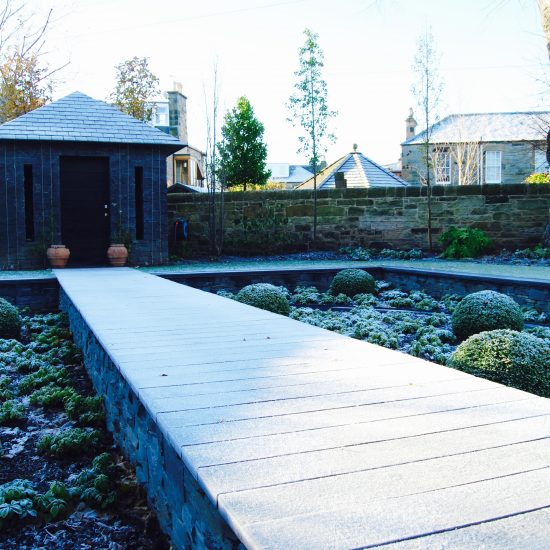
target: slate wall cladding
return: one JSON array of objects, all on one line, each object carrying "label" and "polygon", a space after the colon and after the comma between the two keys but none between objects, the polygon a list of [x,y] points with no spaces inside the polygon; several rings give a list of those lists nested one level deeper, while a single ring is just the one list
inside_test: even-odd
[{"label": "slate wall cladding", "polygon": [[[427,208],[426,189],[418,187],[399,188],[388,187],[366,189],[318,190],[318,249],[337,249],[342,246],[389,247],[406,249],[413,247],[427,248]],[[485,230],[497,247],[514,249],[531,246],[539,242],[549,218],[550,198],[550,185],[503,184],[478,186],[434,186],[432,212],[435,244],[440,233],[451,225],[476,227]],[[224,200],[226,237],[239,229],[244,218],[253,218],[262,208],[271,207],[277,216],[288,219],[287,230],[296,236],[303,249],[307,249],[312,238],[313,191],[269,192],[225,193]],[[178,218],[189,219],[189,247],[196,252],[208,252],[208,196],[196,194],[171,194],[168,198],[169,226]]]},{"label": "slate wall cladding", "polygon": [[156,511],[161,527],[170,537],[176,549],[188,549],[245,550],[241,544],[189,472],[180,457],[158,428],[154,419],[140,402],[139,398],[123,377],[73,304],[64,292],[60,291],[60,308],[68,314],[70,326],[76,344],[82,351],[86,367],[95,389],[104,399],[108,429],[112,432],[116,442],[135,467],[138,481],[145,487],[150,505]]},{"label": "slate wall cladding", "polygon": [[[59,156],[88,156],[109,157],[110,185],[110,202],[116,204],[111,214],[111,228],[114,232],[119,217],[113,213],[115,209],[122,209],[122,222],[130,230],[133,240],[130,260],[132,264],[143,265],[164,263],[167,259],[166,178],[166,152],[157,145],[85,143],[71,142],[38,142],[17,140],[0,142],[0,235],[0,268],[9,269],[40,268],[44,266],[45,252],[40,244],[41,235],[47,235],[51,224],[58,239],[60,231],[60,211]],[[33,179],[35,241],[26,241],[25,226],[23,168],[26,163],[32,165]],[[144,210],[144,240],[135,241],[135,211],[134,172],[136,166],[143,166]]]},{"label": "slate wall cladding", "polygon": [[[535,164],[535,145],[531,142],[489,142],[483,144],[483,151],[501,151],[501,184],[513,184],[517,182],[521,182],[528,176],[534,172]],[[402,145],[402,157],[403,161],[402,172],[402,178],[413,185],[421,185],[419,173],[424,173],[424,149],[422,145],[414,144],[410,145]],[[454,160],[452,166],[452,184],[456,184],[458,180],[458,170]],[[542,142],[537,146],[538,150],[545,150]],[[482,176],[485,182],[485,172]]]}]

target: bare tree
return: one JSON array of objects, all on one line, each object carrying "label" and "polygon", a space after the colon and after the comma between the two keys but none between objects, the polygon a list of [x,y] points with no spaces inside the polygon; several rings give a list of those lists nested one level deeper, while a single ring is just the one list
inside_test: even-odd
[{"label": "bare tree", "polygon": [[205,174],[208,196],[208,215],[209,237],[211,253],[217,256],[221,255],[223,249],[224,233],[224,175],[219,169],[219,164],[217,156],[218,142],[219,78],[217,60],[213,65],[211,89],[210,95],[207,92],[206,85],[203,86],[207,129],[205,165]]},{"label": "bare tree", "polygon": [[423,155],[424,159],[423,168],[419,175],[420,179],[427,189],[427,207],[428,213],[427,217],[428,241],[429,249],[433,251],[432,218],[432,180],[431,175],[433,167],[432,158],[430,154],[430,149],[433,126],[438,119],[438,111],[442,96],[443,84],[439,74],[439,64],[440,56],[437,51],[434,38],[430,28],[427,28],[423,36],[418,39],[417,49],[412,68],[416,76],[416,80],[412,87],[412,92],[416,99],[421,111],[425,128],[423,136]]},{"label": "bare tree", "polygon": [[479,184],[481,180],[482,156],[482,138],[485,132],[485,125],[481,117],[474,117],[471,124],[469,117],[465,115],[453,115],[450,124],[453,132],[452,137],[445,142],[438,142],[431,145],[430,150],[430,158],[434,173],[435,183],[451,183],[461,185]]},{"label": "bare tree", "polygon": [[41,61],[41,51],[45,43],[46,33],[51,21],[52,10],[50,10],[43,21],[37,26],[33,25],[32,15],[27,12],[25,2],[13,0],[3,0],[0,5],[0,121],[5,122],[35,109],[50,101],[53,87],[52,76],[68,64],[51,69]]}]

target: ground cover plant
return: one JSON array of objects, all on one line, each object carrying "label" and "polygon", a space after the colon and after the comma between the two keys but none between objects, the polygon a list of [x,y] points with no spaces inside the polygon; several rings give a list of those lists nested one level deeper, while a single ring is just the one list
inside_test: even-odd
[{"label": "ground cover plant", "polygon": [[170,548],[167,539],[160,531],[154,516],[147,506],[144,491],[137,485],[132,468],[119,453],[105,427],[103,400],[94,392],[83,365],[79,350],[72,344],[70,332],[63,314],[23,316],[19,316],[19,329],[9,333],[10,338],[0,338],[0,548],[84,548],[107,549],[118,548],[159,549]]},{"label": "ground cover plant", "polygon": [[[403,291],[384,281],[375,281],[373,291],[357,293],[351,297],[343,293],[336,294],[332,286],[327,292],[313,286],[298,286],[293,291],[277,286],[279,293],[288,296],[290,306],[289,317],[319,327],[462,370],[544,396],[550,381],[549,362],[543,352],[543,363],[538,362],[535,371],[524,368],[525,357],[517,354],[517,342],[528,343],[531,350],[550,349],[550,321],[545,313],[529,308],[521,308],[507,296],[490,291],[473,294],[465,298],[451,293],[438,300],[421,290]],[[499,354],[476,363],[479,353],[467,353],[463,350],[475,347],[465,338],[477,332],[484,344],[491,338],[485,335],[505,333],[519,334],[519,339],[507,337],[509,353]],[[519,372],[504,374],[498,365],[502,363]],[[236,298],[231,292],[219,291],[225,297]],[[470,361],[465,363],[460,357],[468,357]],[[539,366],[546,361],[546,369]],[[485,331],[499,329],[491,333]]]}]

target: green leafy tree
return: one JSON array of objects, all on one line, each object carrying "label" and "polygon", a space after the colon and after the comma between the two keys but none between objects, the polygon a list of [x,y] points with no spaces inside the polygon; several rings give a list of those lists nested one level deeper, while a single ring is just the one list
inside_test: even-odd
[{"label": "green leafy tree", "polygon": [[50,73],[46,67],[40,66],[38,56],[35,52],[24,56],[20,51],[13,51],[0,66],[0,121],[6,122],[42,106],[51,100],[52,85],[49,79]]},{"label": "green leafy tree", "polygon": [[159,79],[150,71],[147,58],[135,57],[119,64],[115,67],[116,71],[116,84],[115,89],[109,98],[118,109],[127,114],[145,122],[151,121],[154,113],[154,108],[150,101],[160,93],[159,84]]},{"label": "green leafy tree", "polygon": [[304,132],[299,138],[299,144],[298,153],[304,153],[310,160],[310,164],[314,173],[314,209],[313,240],[316,241],[317,223],[317,176],[320,160],[327,149],[327,142],[336,140],[334,135],[328,132],[328,123],[331,118],[337,115],[336,111],[329,110],[327,102],[327,83],[323,80],[321,71],[324,65],[324,54],[318,43],[318,34],[314,33],[310,29],[305,29],[304,34],[306,38],[304,45],[299,49],[299,69],[294,73],[297,78],[294,92],[289,99],[287,106],[290,114],[288,120],[295,126],[300,126]]},{"label": "green leafy tree", "polygon": [[219,156],[218,174],[223,174],[225,185],[229,187],[242,184],[245,192],[247,184],[256,184],[265,185],[271,173],[266,169],[267,147],[263,140],[264,126],[255,116],[250,101],[243,96],[238,99],[235,107],[226,113],[223,126],[221,130],[223,141],[217,144]]},{"label": "green leafy tree", "polygon": [[422,169],[419,173],[420,179],[427,188],[427,205],[428,215],[427,224],[429,249],[433,250],[432,221],[432,180],[431,176],[432,168],[432,157],[430,153],[430,148],[433,124],[438,120],[438,110],[440,105],[443,88],[443,84],[439,74],[439,62],[440,58],[431,29],[427,28],[425,34],[418,39],[416,52],[412,68],[417,78],[412,87],[412,92],[416,99],[422,115],[425,128],[422,145],[424,161]]}]

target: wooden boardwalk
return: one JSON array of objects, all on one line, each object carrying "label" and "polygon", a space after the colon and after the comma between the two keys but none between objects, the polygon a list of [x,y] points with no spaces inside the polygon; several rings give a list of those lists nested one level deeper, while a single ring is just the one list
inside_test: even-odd
[{"label": "wooden boardwalk", "polygon": [[339,335],[131,269],[84,269],[56,271],[60,284],[139,397],[218,510],[247,548],[366,548],[386,546],[392,549],[504,548],[546,549],[550,547],[550,401],[396,352]]}]

